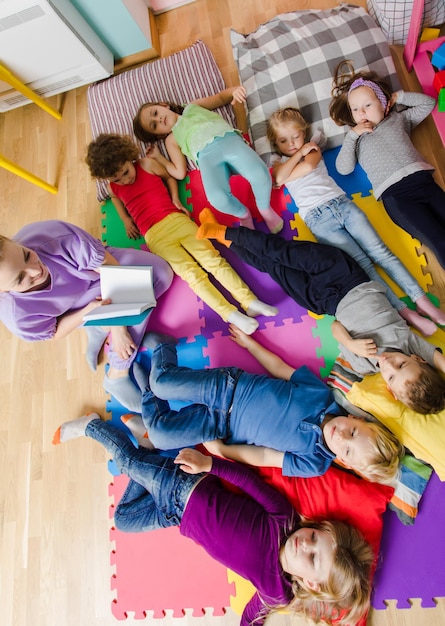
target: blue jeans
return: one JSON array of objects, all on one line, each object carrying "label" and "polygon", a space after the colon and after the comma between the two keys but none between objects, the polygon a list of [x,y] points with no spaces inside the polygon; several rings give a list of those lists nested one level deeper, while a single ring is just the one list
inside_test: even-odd
[{"label": "blue jeans", "polygon": [[[230,434],[230,412],[237,381],[242,372],[239,368],[217,368],[205,370],[194,370],[184,367],[178,367],[176,348],[170,344],[159,344],[153,352],[149,385],[144,392],[142,402],[142,418],[149,434],[150,439],[157,448],[166,449],[195,445],[195,444],[216,439],[226,439]],[[164,398],[194,403],[175,411],[170,409],[168,402],[158,398]]]},{"label": "blue jeans", "polygon": [[383,242],[363,212],[345,194],[330,201],[325,205],[312,210],[305,216],[305,222],[319,242],[335,246],[347,252],[362,268],[372,280],[376,280],[385,285],[387,298],[396,309],[400,310],[406,306],[388,286],[375,269],[374,263],[380,266],[401,288],[414,302],[426,293],[402,263]]},{"label": "blue jeans", "polygon": [[157,452],[142,448],[135,448],[131,441],[117,428],[112,423],[94,419],[87,426],[85,434],[102,444],[111,455],[121,472],[131,479],[115,511],[115,524],[118,529],[125,532],[141,532],[179,525],[189,496],[195,485],[205,474],[201,473],[193,475],[184,473],[169,457],[162,456]]}]

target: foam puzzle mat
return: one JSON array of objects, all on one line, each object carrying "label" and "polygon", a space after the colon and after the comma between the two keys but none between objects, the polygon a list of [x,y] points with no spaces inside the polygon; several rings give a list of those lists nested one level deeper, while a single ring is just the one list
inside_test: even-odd
[{"label": "foam puzzle mat", "polygon": [[[120,621],[131,615],[138,619],[161,618],[170,610],[176,618],[191,610],[194,615],[221,615],[229,605],[240,614],[252,593],[251,585],[211,559],[199,546],[181,536],[176,528],[144,534],[124,534],[112,528],[110,532],[113,592],[112,614]],[[435,606],[433,598],[445,596],[445,543],[443,539],[445,486],[434,474],[421,501],[419,514],[413,526],[403,526],[392,511],[386,512],[379,564],[375,577],[374,608],[385,609],[384,600],[396,600],[399,608],[408,608],[410,598],[421,598],[423,607]],[[337,345],[331,334],[331,316],[315,316],[292,301],[270,277],[243,263],[229,249],[220,247],[222,253],[261,300],[278,307],[280,313],[274,318],[258,318],[260,325],[254,337],[294,367],[305,364],[322,378],[326,377],[338,353]],[[262,367],[244,350],[231,341],[226,324],[194,294],[185,282],[175,276],[172,286],[160,299],[150,319],[150,329],[174,335],[179,339],[178,350],[179,363],[195,368],[235,365],[255,373],[264,373]],[[337,148],[324,154],[330,173],[367,215],[384,240],[402,260],[427,292],[432,282],[424,256],[418,254],[419,243],[395,225],[372,195],[368,179],[359,167],[353,175],[345,177],[336,172],[334,164]],[[285,238],[313,239],[288,194],[281,190],[273,190],[272,204],[286,222],[281,235]],[[208,206],[198,171],[192,171],[180,185],[181,200],[196,221],[201,209]],[[116,246],[144,245],[143,240],[129,241],[110,201],[103,206],[103,241]],[[238,176],[233,176],[233,192],[251,208],[257,229],[266,230],[254,204],[249,185]],[[110,518],[127,482],[110,462],[112,475]],[[127,411],[111,397],[106,407],[116,425],[125,430],[119,417]],[[137,358],[149,368],[150,354],[142,349]],[[214,211],[223,223],[230,224],[230,218]],[[175,580],[182,584],[172,584],[172,565],[174,561]],[[401,295],[400,289],[388,280],[397,294]]]}]

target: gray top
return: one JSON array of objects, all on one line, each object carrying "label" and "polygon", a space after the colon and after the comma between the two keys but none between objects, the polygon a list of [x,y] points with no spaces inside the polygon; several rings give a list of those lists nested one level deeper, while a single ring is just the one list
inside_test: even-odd
[{"label": "gray top", "polygon": [[[408,355],[415,354],[421,357],[434,367],[434,354],[436,347],[414,333],[387,300],[385,287],[376,281],[370,281],[353,288],[339,303],[336,313],[336,318],[348,331],[353,338],[373,338],[378,348],[378,353],[394,350],[400,351]],[[377,360],[358,356],[341,345],[341,356],[350,363],[355,372],[362,374],[375,373],[379,371]]]},{"label": "gray top", "polygon": [[357,163],[361,165],[371,182],[375,197],[379,199],[385,190],[405,177],[422,170],[434,170],[433,166],[424,160],[421,154],[414,148],[410,136],[412,129],[428,116],[435,106],[435,99],[422,93],[408,92],[400,90],[397,97],[397,104],[407,107],[400,111],[393,110],[374,128],[372,132],[359,135],[352,129],[347,134],[336,160],[336,166],[339,173],[345,175],[352,173]]}]

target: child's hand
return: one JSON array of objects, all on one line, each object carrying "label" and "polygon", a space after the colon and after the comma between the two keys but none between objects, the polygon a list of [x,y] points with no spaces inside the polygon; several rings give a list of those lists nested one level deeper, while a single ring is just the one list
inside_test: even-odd
[{"label": "child's hand", "polygon": [[365,120],[353,127],[353,129],[359,136],[365,133],[369,133],[373,131],[373,127],[372,123],[366,120]]},{"label": "child's hand", "polygon": [[184,207],[179,198],[176,199],[172,198],[172,202],[177,209],[182,211],[183,212],[187,215],[190,216],[190,212],[188,211],[186,207]]},{"label": "child's hand", "polygon": [[152,144],[149,144],[146,149],[146,157],[150,157],[151,158],[156,159],[161,155],[158,145],[155,143]]},{"label": "child's hand", "polygon": [[242,86],[239,86],[235,87],[232,93],[232,98],[231,105],[233,105],[237,103],[242,103],[246,102],[247,93],[245,88]]},{"label": "child's hand", "polygon": [[197,474],[203,472],[209,472],[212,467],[212,458],[203,454],[196,449],[188,448],[183,448],[178,454],[174,460],[174,463],[179,464],[181,470],[188,474]]},{"label": "child's hand", "polygon": [[133,220],[129,216],[124,222],[124,224],[127,236],[131,239],[138,239],[141,235]]},{"label": "child's hand", "polygon": [[85,314],[95,309],[100,306],[105,305],[111,304],[111,299],[105,299],[103,300],[99,297],[98,297],[87,305],[82,309],[83,314]]},{"label": "child's hand", "polygon": [[354,339],[352,340],[350,348],[352,352],[359,356],[369,358],[373,358],[377,356],[377,346],[372,338],[365,338],[363,339]]},{"label": "child's hand", "polygon": [[249,344],[249,343],[253,341],[251,337],[247,335],[237,327],[231,323],[229,326],[229,331],[231,335],[231,339],[240,346],[247,349]]},{"label": "child's hand", "polygon": [[398,92],[394,92],[391,94],[391,98],[388,101],[387,106],[385,111],[385,115],[387,115],[394,106],[396,104],[398,96]]},{"label": "child's hand", "polygon": [[320,151],[320,147],[315,142],[311,141],[309,141],[303,145],[301,149],[301,153],[303,157],[313,151]]}]

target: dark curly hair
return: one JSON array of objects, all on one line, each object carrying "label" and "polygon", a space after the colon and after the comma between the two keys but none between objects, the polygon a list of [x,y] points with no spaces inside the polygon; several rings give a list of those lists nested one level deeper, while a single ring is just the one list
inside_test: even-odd
[{"label": "dark curly hair", "polygon": [[128,161],[136,161],[140,156],[139,149],[130,136],[115,134],[100,134],[97,138],[90,143],[87,150],[87,155],[85,160],[89,168],[92,177],[102,179],[107,179],[114,176],[123,166]]},{"label": "dark curly hair", "polygon": [[343,60],[337,67],[334,74],[333,85],[331,92],[332,99],[329,106],[329,113],[334,122],[339,126],[355,126],[355,122],[352,116],[348,101],[349,90],[353,82],[360,78],[372,81],[378,85],[382,90],[389,102],[391,98],[392,92],[388,84],[380,79],[375,72],[355,72],[352,62],[349,60]]}]

